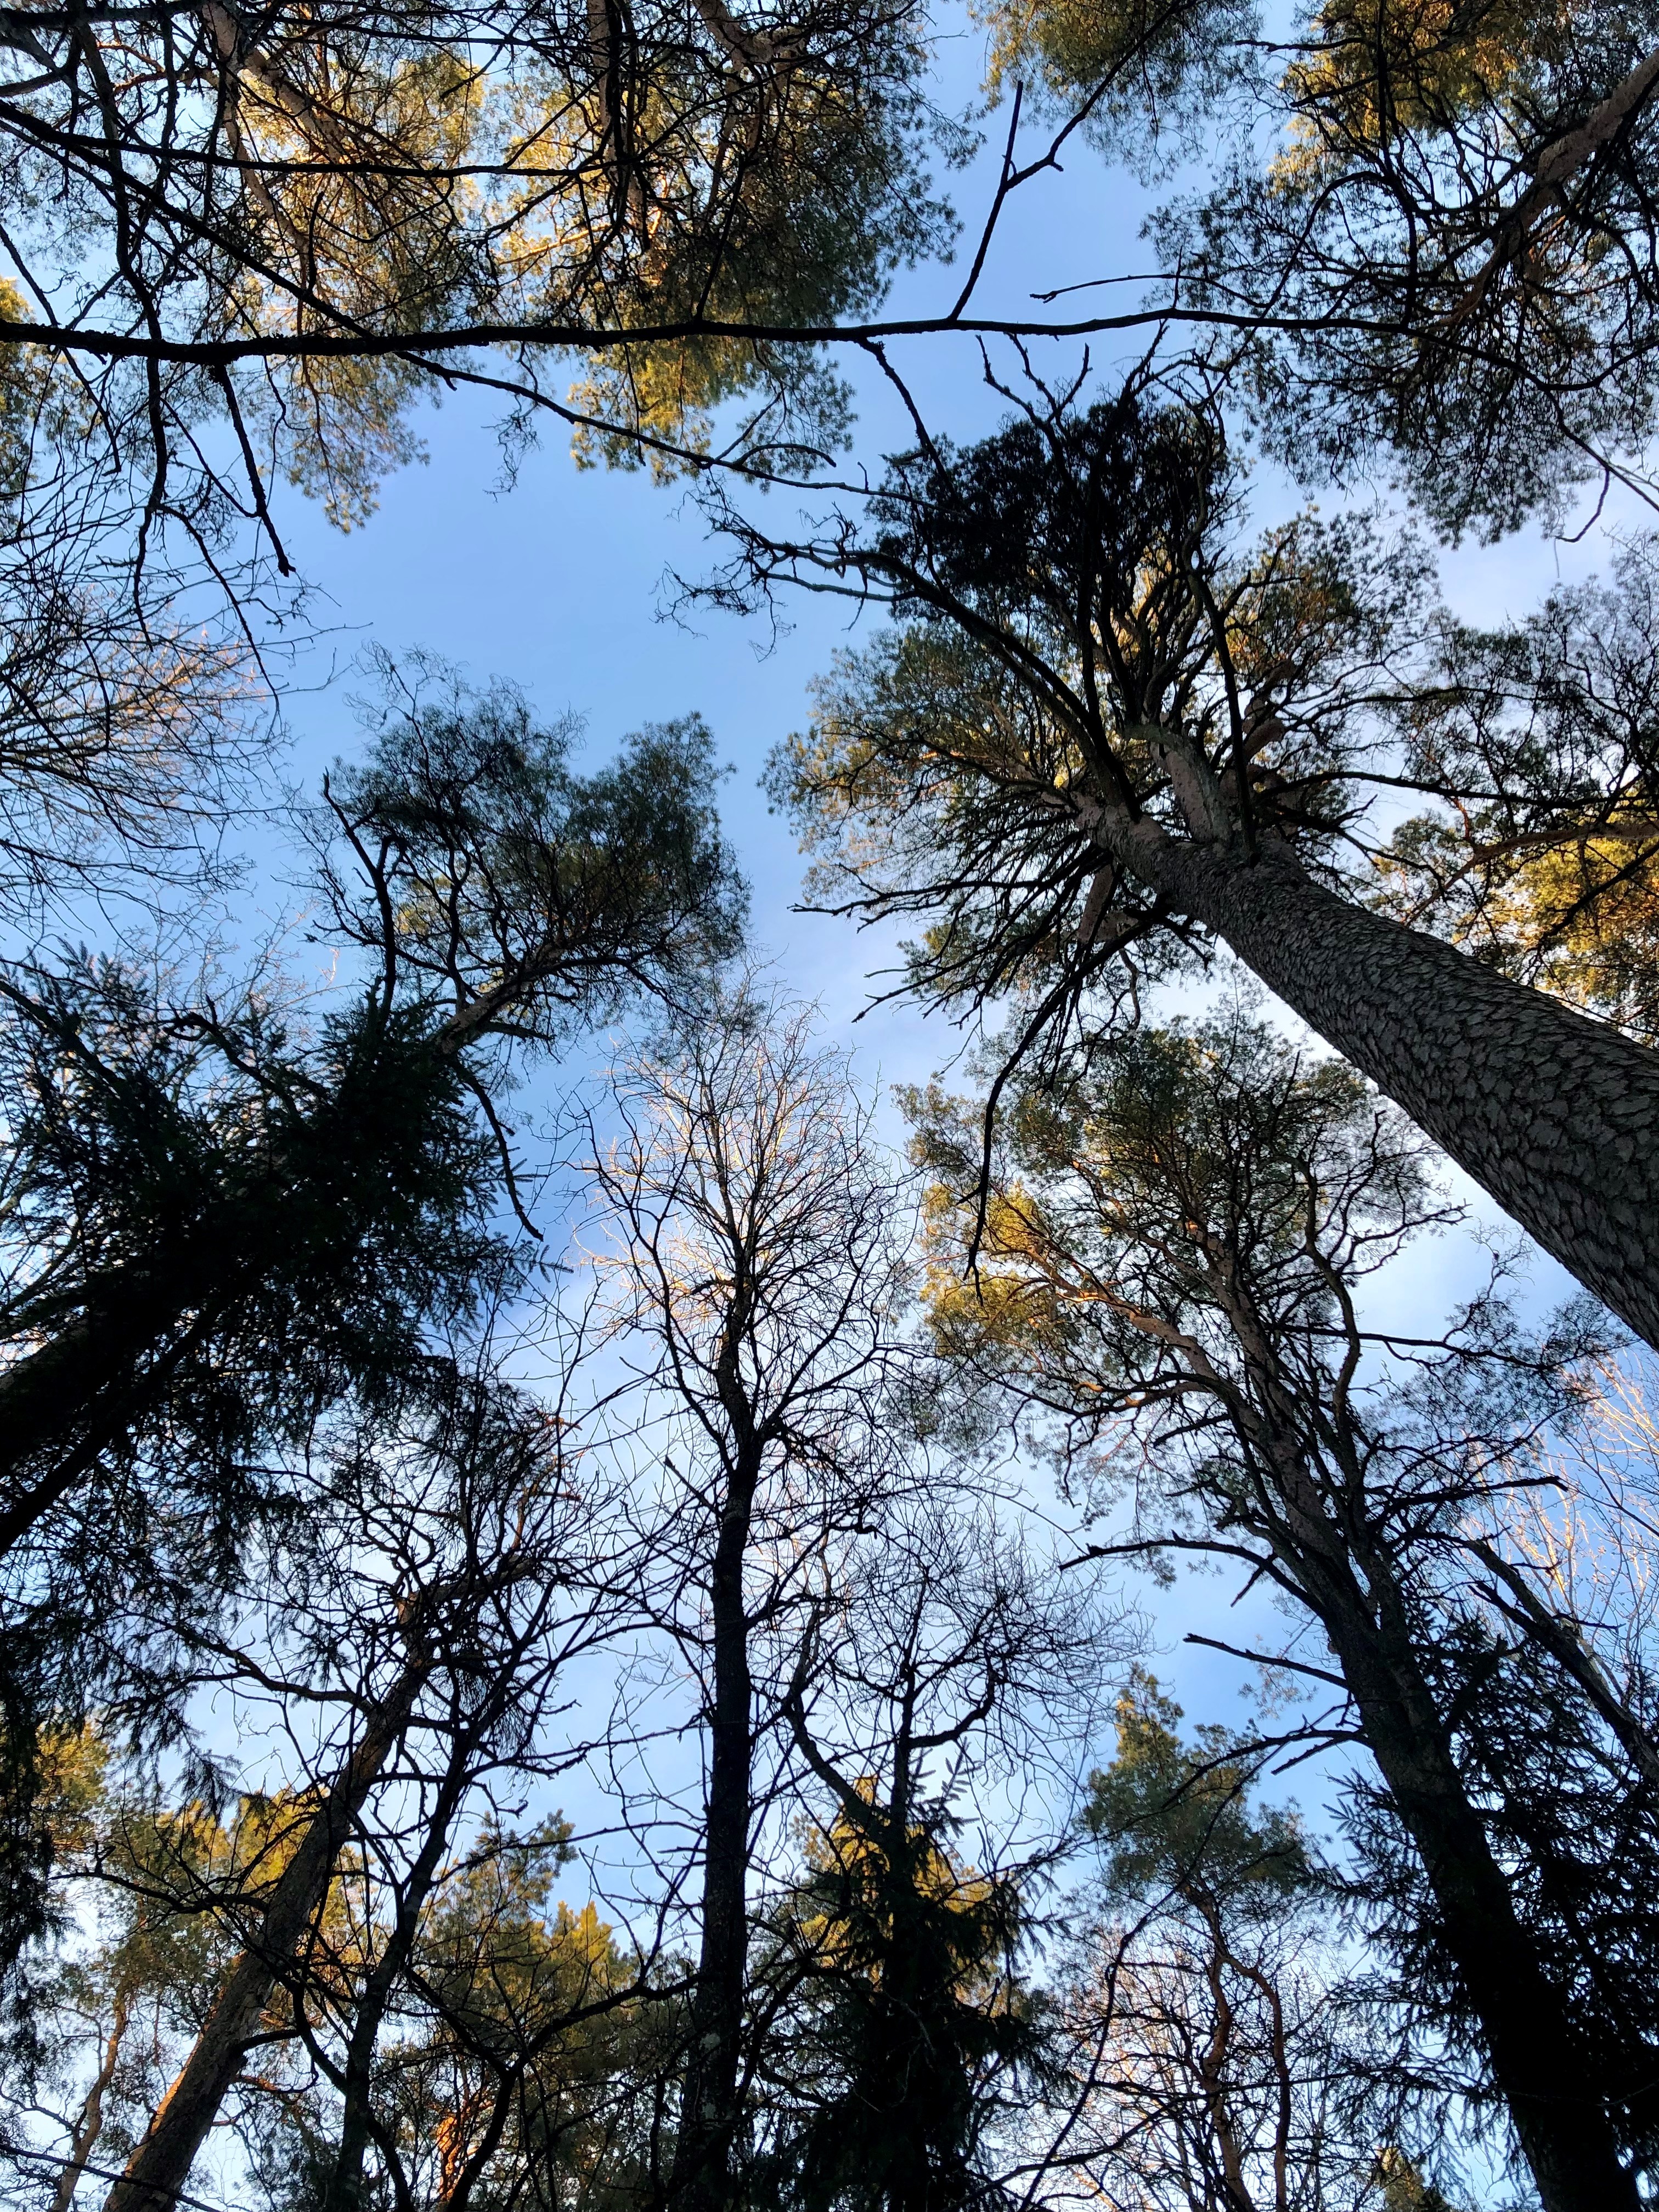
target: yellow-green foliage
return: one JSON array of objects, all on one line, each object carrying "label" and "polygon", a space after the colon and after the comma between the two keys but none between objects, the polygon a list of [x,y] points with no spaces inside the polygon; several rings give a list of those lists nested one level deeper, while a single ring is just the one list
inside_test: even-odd
[{"label": "yellow-green foliage", "polygon": [[1119,114],[1133,105],[1143,126],[1156,127],[1174,105],[1193,93],[1213,93],[1229,43],[1249,28],[1249,10],[1233,0],[1006,0],[1006,4],[979,5],[975,12],[989,33],[988,82],[994,98],[1002,96],[1014,82],[1033,80],[1053,106],[1067,107],[1108,88],[1097,114]]},{"label": "yellow-green foliage", "polygon": [[[1471,851],[1467,823],[1425,818],[1404,825],[1377,864],[1386,902],[1414,921],[1423,908],[1442,908],[1452,939],[1519,976],[1649,1038],[1659,1035],[1659,837],[1642,793],[1630,806],[1610,811],[1598,834],[1571,829]],[[1460,908],[1456,894],[1472,883],[1478,890]]]},{"label": "yellow-green foliage", "polygon": [[1543,58],[1564,52],[1571,35],[1571,15],[1567,9],[1496,0],[1472,8],[1455,0],[1328,0],[1313,18],[1309,53],[1286,73],[1285,88],[1297,108],[1297,129],[1284,173],[1291,176],[1316,163],[1322,149],[1331,143],[1381,145],[1397,131],[1444,129],[1520,87]]},{"label": "yellow-green foliage", "polygon": [[[880,1835],[884,1820],[873,1778],[862,1778],[856,1785],[859,1796],[877,1814],[874,1822],[861,1821],[842,1808],[826,1828],[813,1824],[805,1833],[805,1855],[812,1876],[801,1890],[793,1917],[796,1936],[818,1964],[831,1970],[857,1971],[878,1987],[888,1962],[884,1948],[894,1940],[896,1903],[891,1853]],[[956,1915],[980,1915],[994,1894],[994,1885],[962,1862],[921,1823],[906,1825],[904,1878],[913,1894],[928,1906]],[[991,1977],[988,1961],[963,1954],[955,1994],[964,2002],[982,1992]]]},{"label": "yellow-green foliage", "polygon": [[1491,905],[1490,919],[1498,938],[1518,954],[1523,965],[1565,998],[1652,1034],[1659,1028],[1659,836],[1638,835],[1635,838],[1592,837],[1555,846],[1518,865]]}]

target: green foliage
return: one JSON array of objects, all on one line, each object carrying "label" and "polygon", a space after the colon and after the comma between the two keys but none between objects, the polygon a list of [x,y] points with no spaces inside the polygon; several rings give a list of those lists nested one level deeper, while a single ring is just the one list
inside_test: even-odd
[{"label": "green foliage", "polygon": [[1437,2187],[1425,2181],[1413,2162],[1391,2147],[1383,2152],[1378,2162],[1382,2212],[1454,2212],[1448,2200]]},{"label": "green foliage", "polygon": [[[1201,1348],[1221,1400],[1245,1364],[1229,1319],[1235,1297],[1256,1302],[1280,1338],[1317,1361],[1341,1309],[1337,1281],[1382,1264],[1437,1212],[1419,1142],[1341,1061],[1306,1058],[1240,1008],[1216,1023],[1141,1030],[1082,1060],[1057,1082],[1022,1084],[995,1150],[981,1230],[977,1202],[981,1115],[937,1090],[908,1095],[917,1161],[933,1178],[927,1203],[929,1310],[942,1349],[986,1375],[1006,1374],[1013,1388],[1035,1359],[1054,1394],[1087,1425],[1091,1407],[1181,1364],[1182,1346]],[[1171,1419],[1199,1419],[1197,1389]],[[1164,1401],[1163,1385],[1145,1404],[1149,1423]],[[1219,1466],[1206,1465],[1203,1480],[1224,1480]]]},{"label": "green foliage", "polygon": [[70,2146],[96,2168],[123,2160],[168,2085],[173,2064],[205,2015],[242,1939],[243,1927],[290,1855],[307,1808],[289,1794],[247,1796],[217,1813],[199,1799],[176,1805],[125,1778],[108,1738],[93,1726],[72,1734],[52,1731],[42,1741],[42,1784],[33,1808],[47,1830],[58,1944],[29,1952],[12,1977],[19,2026],[5,2053],[11,2095],[26,2087],[42,2110],[64,2114]]},{"label": "green foliage", "polygon": [[1612,582],[1556,590],[1526,622],[1487,632],[1447,621],[1423,685],[1401,709],[1407,776],[1431,806],[1400,826],[1378,860],[1390,906],[1407,919],[1438,927],[1477,957],[1651,1040],[1659,1033],[1655,954],[1659,946],[1659,828],[1655,805],[1659,751],[1655,672],[1659,632],[1655,540],[1644,537],[1626,545],[1614,562]]},{"label": "green foliage", "polygon": [[201,426],[228,412],[248,467],[289,477],[349,528],[372,513],[381,477],[421,449],[410,417],[455,357],[434,341],[487,331],[518,354],[525,392],[546,392],[546,363],[575,359],[577,380],[562,414],[586,455],[683,469],[707,449],[714,410],[735,400],[751,417],[738,441],[759,458],[818,459],[845,431],[845,389],[811,344],[777,346],[747,326],[822,327],[874,306],[896,268],[948,242],[953,221],[930,186],[929,160],[959,154],[966,137],[926,96],[929,27],[917,8],[821,0],[802,10],[584,7],[523,16],[468,0],[426,9],[335,0],[326,9],[192,21],[189,36],[135,24],[138,47],[66,45],[30,99],[31,130],[14,140],[10,212],[33,299],[8,301],[19,319],[64,315],[82,286],[173,345],[271,345],[267,360],[161,364],[153,380],[119,362],[99,380],[92,409],[112,447],[162,477],[173,510],[220,538],[248,489],[204,456]]},{"label": "green foliage", "polygon": [[779,2146],[762,2165],[760,2201],[769,2201],[768,2172],[782,2202],[814,2212],[957,2212],[1003,2201],[986,2173],[981,2136],[1020,2077],[1041,2069],[1043,2021],[1039,2000],[1020,1984],[1013,1962],[1024,1930],[1021,1899],[1011,1881],[977,1875],[951,1851],[940,1811],[890,1806],[866,1784],[828,1826],[808,1835],[808,1872],[788,1899],[770,1973],[803,1977],[788,2056],[805,2112],[783,2118]]},{"label": "green foliage", "polygon": [[[201,1296],[199,1239],[220,1239],[235,1320],[220,1297],[209,1312],[226,1327],[175,1387],[179,1418],[233,1453],[265,1421],[295,1436],[349,1378],[373,1391],[407,1374],[423,1326],[460,1318],[505,1264],[505,1248],[489,1226],[495,1154],[458,1067],[435,1048],[434,1020],[418,1003],[388,1008],[374,997],[325,1018],[308,1039],[257,994],[224,1012],[210,994],[173,1006],[131,972],[91,963],[28,977],[34,991],[12,996],[8,1029],[13,1231],[20,1274],[3,1322],[14,1338],[60,1330],[129,1271],[141,1272],[163,1313],[171,1269],[187,1271],[189,1303]],[[184,1414],[191,1382],[207,1395],[199,1415]]]},{"label": "green foliage", "polygon": [[1262,1750],[1213,1725],[1181,1737],[1181,1710],[1138,1668],[1117,1701],[1117,1757],[1092,1778],[1083,1822],[1101,1852],[1091,1917],[1056,1994],[1057,2044],[1066,2062],[1054,2104],[1068,2116],[1054,2155],[1070,2188],[1146,2212],[1260,2203],[1353,2211],[1373,2203],[1376,2140],[1362,2086],[1369,2053],[1355,2034],[1329,1874],[1309,1849],[1295,1814],[1259,1803]]},{"label": "green foliage", "polygon": [[[254,992],[227,1012],[207,990],[181,1005],[110,965],[36,975],[9,991],[9,1333],[38,1342],[82,1327],[92,1348],[61,1389],[84,1390],[90,1438],[117,1445],[160,1419],[212,1489],[265,1434],[295,1440],[334,1397],[406,1388],[419,1374],[423,1345],[509,1288],[514,1266],[490,1212],[500,1199],[503,1139],[467,1048],[502,1032],[520,1043],[562,1042],[574,1021],[604,1018],[637,990],[687,990],[739,930],[743,896],[708,801],[712,750],[700,725],[644,734],[619,766],[582,778],[568,767],[568,733],[538,734],[520,702],[495,696],[469,720],[453,686],[436,717],[390,719],[367,766],[342,774],[334,805],[356,872],[325,871],[343,926],[377,962],[379,979],[307,1034]],[[64,1424],[52,1407],[53,1449],[61,1457]]]},{"label": "green foliage", "polygon": [[695,715],[632,735],[617,762],[585,775],[571,766],[575,726],[538,726],[522,696],[501,684],[474,695],[441,663],[417,658],[409,682],[391,661],[381,661],[382,699],[368,716],[375,740],[365,762],[337,769],[327,787],[331,807],[358,868],[325,871],[338,923],[373,954],[396,964],[403,987],[447,1005],[456,1037],[468,1039],[487,1030],[550,1044],[574,1021],[603,1022],[640,990],[669,995],[689,989],[739,942],[746,900],[712,800],[720,775],[710,732]]},{"label": "green foliage", "polygon": [[1116,0],[1107,5],[1079,5],[1076,0],[1010,0],[975,9],[991,33],[989,88],[1002,96],[1012,84],[1029,82],[1048,112],[1067,119],[1086,103],[1089,134],[1108,155],[1145,173],[1213,145],[1214,109],[1240,78],[1254,74],[1252,46],[1259,30],[1259,11],[1246,0]]},{"label": "green foliage", "polygon": [[1469,9],[1425,0],[1322,7],[1271,100],[1284,133],[1279,156],[1256,180],[1232,179],[1182,232],[1197,262],[1200,288],[1222,261],[1281,283],[1279,307],[1313,326],[1260,352],[1263,422],[1274,445],[1303,465],[1356,473],[1380,445],[1393,447],[1412,493],[1443,530],[1499,535],[1541,507],[1553,512],[1599,463],[1639,449],[1653,422],[1654,236],[1650,216],[1656,138],[1651,98],[1620,113],[1620,91],[1654,47],[1652,11],[1554,10],[1498,0]]},{"label": "green foliage", "polygon": [[993,86],[1030,70],[1059,112],[1083,115],[1112,154],[1146,172],[1171,149],[1202,160],[1207,173],[1152,221],[1158,264],[1179,272],[1178,300],[1225,323],[1209,349],[1218,374],[1255,417],[1266,444],[1310,480],[1362,478],[1384,454],[1441,528],[1502,533],[1541,507],[1552,511],[1603,463],[1638,459],[1654,422],[1656,112],[1650,70],[1659,23],[1651,8],[1539,7],[1526,0],[1323,0],[1275,23],[1269,44],[1246,8],[1218,4],[1081,9],[1066,0],[1012,0],[983,10],[993,33]]},{"label": "green foliage", "polygon": [[[331,818],[350,860],[323,867],[343,932],[368,954],[371,978],[307,1023],[258,988],[226,1005],[208,985],[172,1001],[164,984],[106,963],[26,972],[9,986],[0,1045],[9,1121],[0,1231],[9,1276],[0,1320],[20,1355],[7,1371],[8,1712],[19,1804],[27,1796],[31,1728],[116,1695],[151,1736],[177,1724],[178,1692],[162,1687],[170,1640],[210,1620],[258,1520],[293,1510],[289,1452],[304,1446],[326,1410],[348,1400],[370,1410],[441,1393],[458,1334],[489,1318],[522,1279],[521,1259],[499,1215],[519,1194],[489,1088],[506,1073],[489,1045],[553,1047],[645,990],[672,1000],[690,992],[740,932],[744,896],[709,802],[714,768],[708,734],[695,723],[643,733],[617,765],[582,776],[568,764],[569,730],[544,733],[505,692],[477,702],[450,682],[434,714],[417,697],[386,716],[368,763],[339,775]],[[128,1651],[119,1628],[141,1592],[156,1624]]]},{"label": "green foliage", "polygon": [[[1088,574],[1098,580],[1088,615],[1109,623],[1121,619],[1143,589],[1142,563],[1179,548],[1191,537],[1220,532],[1236,512],[1240,487],[1217,421],[1198,409],[1149,404],[1131,384],[1116,398],[1049,422],[1017,416],[992,436],[959,453],[945,447],[904,457],[894,464],[878,499],[877,517],[889,526],[878,545],[927,586],[1015,623],[1045,614],[1062,637],[1074,630],[1078,579]],[[1175,577],[1164,581],[1164,593],[1182,589]]]},{"label": "green foliage", "polygon": [[1249,1804],[1252,1772],[1241,1762],[1227,1730],[1212,1724],[1200,1728],[1189,1745],[1176,1735],[1182,1710],[1160,1692],[1156,1679],[1138,1668],[1117,1705],[1117,1756],[1110,1767],[1091,1775],[1084,1824],[1103,1848],[1106,1899],[1124,1907],[1163,1896],[1245,1919],[1281,1912],[1318,1881],[1296,1818],[1275,1808],[1257,1814]]},{"label": "green foliage", "polygon": [[40,1729],[27,1670],[11,1661],[2,1677],[6,1699],[0,1734],[0,1955],[5,1961],[0,1991],[5,2011],[4,2037],[27,2070],[40,2062],[42,2048],[30,1976],[15,1969],[18,1957],[27,1945],[63,1941],[71,1923],[52,1886],[52,1875],[64,1861],[84,1862],[106,1787],[106,1747],[94,1728]]},{"label": "green foliage", "polygon": [[[841,373],[804,346],[740,335],[744,325],[818,329],[874,313],[896,270],[948,247],[957,227],[950,206],[933,191],[929,159],[964,160],[974,140],[931,104],[921,88],[927,59],[922,22],[902,11],[821,4],[806,15],[760,32],[753,42],[777,52],[719,91],[734,109],[730,166],[715,180],[724,219],[714,222],[690,175],[680,177],[646,252],[633,258],[626,286],[611,286],[601,306],[626,328],[705,319],[732,326],[724,333],[626,345],[594,357],[571,396],[595,422],[579,425],[574,447],[580,459],[650,467],[660,478],[683,473],[708,448],[714,410],[737,402],[754,408],[743,441],[750,458],[769,467],[812,471],[850,434],[852,393]],[[657,113],[667,116],[681,88],[666,88]],[[642,147],[637,191],[661,142],[649,153]]]},{"label": "green foliage", "polygon": [[[440,1871],[376,2051],[370,2084],[379,2161],[394,2158],[404,2185],[440,2203],[465,2185],[467,2203],[487,2212],[514,2206],[562,2207],[574,2202],[611,2212],[647,2203],[650,2097],[665,2055],[664,2005],[642,1990],[638,1963],[589,1904],[577,1911],[554,1899],[554,1884],[570,1859],[568,1824],[556,1818],[520,1834],[488,1822]],[[248,2116],[256,2168],[267,2202],[295,2212],[341,2202],[332,2191],[339,2126],[334,2103],[314,2075],[281,2104]],[[353,1970],[367,1977],[392,1932],[387,1924],[352,1928]],[[385,2185],[370,2175],[361,2201],[380,2203]],[[329,2028],[320,2007],[313,2034],[325,2043]]]},{"label": "green foliage", "polygon": [[[1132,1553],[1211,1553],[1275,1585],[1325,1638],[1287,1642],[1286,1667],[1344,1692],[1388,1779],[1355,1778],[1349,1800],[1371,1937],[1396,1971],[1376,1978],[1373,2020],[1392,2021],[1397,2052],[1380,2065],[1379,2130],[1398,2141],[1412,2093],[1475,2111],[1492,2095],[1487,2069],[1494,2029],[1457,1964],[1475,1947],[1415,1817],[1364,1669],[1387,1662],[1420,1713],[1413,1741],[1445,1731],[1442,1788],[1489,1850],[1519,1927],[1509,1940],[1562,2006],[1567,2063],[1638,2165],[1649,2160],[1650,1803],[1620,1733],[1546,1647],[1502,1632],[1468,1577],[1470,1531],[1504,1524],[1542,1472],[1540,1445],[1551,1424],[1573,1419],[1577,1360],[1595,1352],[1594,1317],[1569,1314],[1556,1335],[1528,1342],[1495,1296],[1408,1344],[1368,1330],[1360,1304],[1364,1280],[1439,1213],[1419,1145],[1340,1062],[1312,1061],[1238,1011],[1224,1021],[1139,1034],[1079,1058],[1060,1084],[1023,1085],[993,1158],[981,1228],[975,1197],[979,1116],[935,1091],[912,1101],[921,1159],[939,1178],[928,1206],[935,1263],[928,1293],[940,1347],[1057,1451],[1072,1495],[1094,1510],[1127,1507],[1117,1546]],[[1293,1838],[1243,1812],[1235,1750],[1221,1735],[1179,1747],[1171,1711],[1140,1685],[1124,1717],[1118,1765],[1096,1785],[1097,1815],[1112,1842],[1108,1893],[1175,1897],[1201,1929],[1274,1919],[1273,1850],[1285,1848],[1284,1901],[1307,1880]],[[1165,2035],[1168,1989],[1150,1995],[1146,2017]]]},{"label": "green foliage", "polygon": [[[229,1010],[209,998],[170,1006],[133,973],[93,963],[14,987],[1,1045],[9,1111],[4,1322],[13,1343],[84,1347],[54,1393],[55,1431],[10,1464],[8,1501],[23,1525],[11,1535],[4,1620],[9,1819],[28,1824],[35,1730],[113,1697],[141,1736],[159,1741],[178,1722],[169,1642],[210,1621],[259,1518],[291,1510],[278,1455],[305,1442],[325,1411],[350,1393],[372,1404],[418,1393],[439,1339],[510,1286],[518,1263],[491,1218],[498,1190],[497,1154],[454,1061],[437,1053],[425,1010],[361,1000],[304,1038],[256,995]],[[14,1950],[28,1915],[7,1928]],[[133,1628],[135,1605],[155,1626]]]}]

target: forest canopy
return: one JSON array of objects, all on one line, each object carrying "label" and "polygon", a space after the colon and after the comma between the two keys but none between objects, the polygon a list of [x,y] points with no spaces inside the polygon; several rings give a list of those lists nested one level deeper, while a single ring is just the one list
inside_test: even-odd
[{"label": "forest canopy", "polygon": [[[1633,2212],[1659,2191],[1659,1761],[1652,1552],[1659,1518],[1659,12],[1448,0],[993,0],[935,14],[902,0],[122,3],[12,9],[0,25],[0,2167],[28,2212]],[[521,503],[555,481],[527,457],[551,428],[600,513],[672,495],[699,550],[659,611],[788,629],[814,594],[858,624],[787,722],[744,729],[741,688],[633,714],[631,670],[540,580],[562,696],[451,666],[433,639],[374,638],[356,658],[356,723],[326,769],[311,512],[373,547],[386,484],[441,438],[441,397],[489,422]],[[885,1089],[765,938],[788,830],[844,969],[863,927],[933,1077]],[[410,477],[400,527],[452,588],[477,555]],[[593,530],[574,556],[603,586],[620,539]],[[1554,583],[1513,597],[1541,531]],[[603,652],[602,712],[563,709]]]}]

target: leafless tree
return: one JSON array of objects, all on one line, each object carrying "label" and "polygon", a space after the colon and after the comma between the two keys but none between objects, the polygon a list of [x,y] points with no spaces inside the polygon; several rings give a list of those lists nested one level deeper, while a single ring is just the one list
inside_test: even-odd
[{"label": "leafless tree", "polygon": [[706,1760],[697,1843],[696,1973],[668,2197],[684,2209],[723,2206],[742,2123],[746,2063],[744,2033],[755,1843],[775,1808],[790,1746],[784,1722],[793,1644],[848,1540],[908,1469],[890,1402],[899,1305],[906,1291],[906,1198],[875,1143],[870,1114],[841,1060],[813,1045],[811,1013],[744,982],[666,1055],[635,1063],[623,1073],[619,1102],[623,1131],[603,1155],[597,1176],[615,1238],[616,1323],[655,1420],[662,1477],[642,1538],[647,1609],[672,1642],[695,1686]]},{"label": "leafless tree", "polygon": [[1025,2110],[1047,2082],[1049,2020],[1029,1976],[1031,1935],[1072,1844],[1080,1770],[1111,1680],[1139,1625],[1057,1568],[1053,1549],[1022,1528],[1018,1503],[977,1483],[966,1466],[931,1465],[926,1497],[885,1510],[822,1596],[797,1655],[787,1704],[810,1826],[805,1871],[776,1916],[768,1976],[779,1990],[770,2155],[792,2201],[902,2212],[1006,2203]]}]

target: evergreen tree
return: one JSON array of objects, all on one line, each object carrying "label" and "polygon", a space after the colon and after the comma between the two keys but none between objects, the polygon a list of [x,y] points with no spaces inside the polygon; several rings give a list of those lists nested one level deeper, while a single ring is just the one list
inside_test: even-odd
[{"label": "evergreen tree", "polygon": [[[1012,1405],[1051,1411],[1066,1451],[1100,1449],[1103,1504],[1121,1467],[1132,1522],[1106,1552],[1155,1560],[1190,1550],[1237,1561],[1317,1631],[1304,1656],[1293,1635],[1280,1662],[1291,1675],[1330,1685],[1376,1764],[1381,1790],[1432,1897],[1466,2046],[1506,2106],[1548,2208],[1632,2202],[1647,2124],[1636,2096],[1646,2061],[1610,2074],[1576,1975],[1532,1900],[1483,1772],[1466,1692],[1449,1674],[1469,1600],[1472,1530],[1498,1522],[1547,1423],[1571,1411],[1567,1363],[1595,1344],[1579,1330],[1529,1346],[1495,1299],[1479,1300],[1438,1340],[1401,1340],[1367,1331],[1358,1303],[1365,1278],[1439,1216],[1417,1146],[1340,1064],[1311,1064],[1240,1013],[1198,1031],[1146,1032],[1084,1065],[1071,1087],[1024,1095],[1012,1150],[999,1156],[975,1266],[972,1117],[939,1097],[919,1101],[924,1154],[939,1174],[933,1312],[941,1344]],[[1597,1741],[1645,1817],[1628,1753],[1598,1717]]]},{"label": "evergreen tree", "polygon": [[1385,553],[1360,526],[1298,518],[1250,547],[1237,542],[1243,489],[1216,405],[1155,392],[1145,371],[1108,403],[1040,398],[994,435],[958,453],[935,441],[895,463],[861,532],[843,517],[821,540],[785,541],[740,520],[738,595],[787,574],[838,589],[845,578],[893,606],[901,625],[825,686],[815,727],[775,757],[772,787],[818,855],[815,889],[839,911],[922,919],[908,984],[925,1001],[969,1010],[1015,1001],[1007,1066],[1055,1048],[1072,1025],[1127,1020],[1142,985],[1222,945],[1397,1103],[1538,1241],[1638,1332],[1659,1343],[1659,1194],[1648,1182],[1659,1122],[1659,1060],[1649,1048],[1376,910],[1364,819],[1371,789],[1407,783],[1376,710],[1413,694],[1409,671],[1389,665],[1420,619],[1420,575],[1408,549]]},{"label": "evergreen tree", "polygon": [[982,2169],[980,2137],[1002,2077],[1041,2063],[1042,2024],[1040,2008],[1019,1984],[1012,1965],[1023,1933],[1018,1892],[1008,1879],[976,1875],[951,1850],[948,1809],[935,1803],[895,1804],[866,1782],[807,1843],[808,1871],[788,1905],[781,1956],[805,1977],[792,2037],[793,2063],[805,2068],[806,2118],[778,2154],[784,2199],[812,2212],[956,2212],[1008,2201]]},{"label": "evergreen tree", "polygon": [[1056,2092],[1031,2124],[1041,2171],[1139,2212],[1304,2212],[1375,2203],[1376,2109],[1362,2092],[1372,2053],[1357,2032],[1334,1893],[1295,1817],[1257,1802],[1262,1750],[1212,1725],[1181,1738],[1181,1710],[1137,1668],[1118,1701],[1116,1758],[1092,1778],[1083,1820],[1101,1853],[1088,1923],[1074,1950],[1056,2003],[1067,2062]]}]

